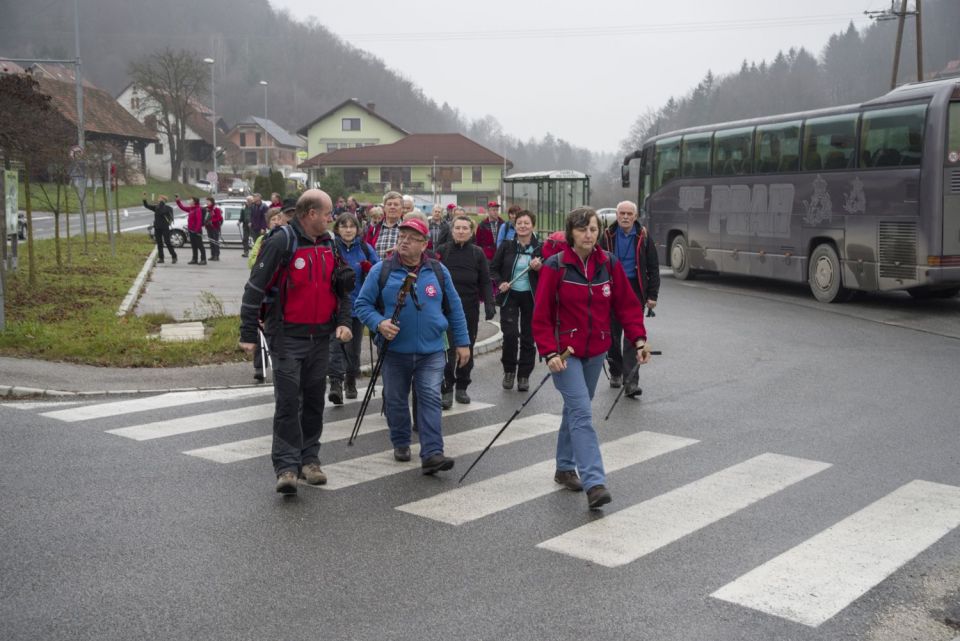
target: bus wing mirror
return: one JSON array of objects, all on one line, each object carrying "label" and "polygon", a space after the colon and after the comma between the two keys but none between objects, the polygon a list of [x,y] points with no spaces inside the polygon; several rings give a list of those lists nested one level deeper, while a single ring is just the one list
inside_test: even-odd
[{"label": "bus wing mirror", "polygon": [[621,184],[623,188],[630,188],[630,170],[629,165],[621,165]]}]

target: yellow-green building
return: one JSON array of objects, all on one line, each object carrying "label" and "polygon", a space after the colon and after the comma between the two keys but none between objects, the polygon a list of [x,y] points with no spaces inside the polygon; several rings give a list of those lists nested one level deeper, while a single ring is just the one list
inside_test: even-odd
[{"label": "yellow-green building", "polygon": [[362,104],[354,99],[349,99],[299,129],[297,133],[307,138],[308,158],[344,148],[354,148],[393,143],[408,135],[407,131],[392,123],[376,112],[374,103]]}]

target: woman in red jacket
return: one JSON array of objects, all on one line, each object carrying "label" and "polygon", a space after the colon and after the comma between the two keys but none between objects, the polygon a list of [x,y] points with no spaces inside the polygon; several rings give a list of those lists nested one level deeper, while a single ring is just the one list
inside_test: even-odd
[{"label": "woman in red jacket", "polygon": [[[198,197],[192,197],[192,205],[186,206],[180,200],[178,195],[175,194],[176,203],[180,209],[188,213],[187,224],[192,252],[192,260],[187,264],[192,264],[207,265],[206,254],[202,241],[203,227],[203,208]],[[198,253],[200,259],[198,263]]]},{"label": "woman in red jacket", "polygon": [[210,245],[210,261],[219,261],[220,251],[220,232],[224,218],[221,209],[217,207],[214,197],[206,197],[207,205],[204,209],[203,219],[204,221],[204,229],[206,230]]},{"label": "woman in red jacket", "polygon": [[[592,423],[592,401],[604,359],[611,342],[611,319],[616,316],[626,335],[637,347],[639,363],[647,363],[650,357],[643,320],[643,311],[619,262],[611,254],[596,247],[601,228],[598,217],[592,207],[574,209],[567,217],[565,235],[567,247],[545,261],[540,271],[532,322],[533,334],[539,353],[545,358],[556,388],[564,399],[562,418],[558,436],[555,481],[574,491],[585,489],[590,509],[597,509],[613,500],[608,490],[597,436]],[[565,360],[559,356],[570,347],[572,355]]]}]

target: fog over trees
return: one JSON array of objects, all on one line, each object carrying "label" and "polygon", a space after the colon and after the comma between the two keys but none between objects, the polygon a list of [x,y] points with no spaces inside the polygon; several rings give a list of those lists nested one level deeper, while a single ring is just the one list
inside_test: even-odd
[{"label": "fog over trees", "polygon": [[[436,103],[411,80],[387,68],[388,63],[358,49],[316,21],[301,22],[272,8],[266,0],[98,0],[82,4],[94,8],[81,15],[81,52],[86,77],[116,95],[129,83],[129,63],[166,48],[196,51],[198,58],[213,57],[216,61],[217,111],[229,123],[263,111],[263,90],[258,81],[269,80],[269,117],[292,132],[349,97],[374,104],[384,116],[411,132],[461,132],[514,161],[514,171],[566,168],[593,174],[593,205],[606,206],[621,198],[617,167],[624,152],[635,149],[649,135],[682,127],[860,101],[885,93],[889,84],[897,22],[881,22],[859,31],[852,25],[839,29],[820,53],[788,47],[771,61],[746,61],[732,73],[711,72],[706,59],[702,81],[686,94],[640,114],[618,150],[586,150],[549,133],[533,139],[528,132],[505,132],[494,115],[470,121],[453,105]],[[40,12],[34,3],[0,0],[0,41],[4,42],[0,55],[11,57],[71,58],[73,54],[73,2],[50,2]],[[929,73],[942,69],[950,60],[960,59],[960,0],[925,0],[923,4],[924,70]],[[900,82],[915,80],[914,27],[910,17],[904,35]],[[632,62],[626,68],[641,69]]]}]

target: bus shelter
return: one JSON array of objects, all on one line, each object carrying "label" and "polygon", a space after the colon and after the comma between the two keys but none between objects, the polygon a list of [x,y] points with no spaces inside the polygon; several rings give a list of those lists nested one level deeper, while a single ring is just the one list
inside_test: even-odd
[{"label": "bus shelter", "polygon": [[503,179],[506,202],[511,205],[515,204],[536,214],[538,232],[545,233],[564,229],[565,216],[575,208],[589,204],[589,175],[573,170],[553,170],[510,174]]}]

